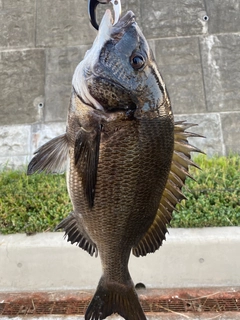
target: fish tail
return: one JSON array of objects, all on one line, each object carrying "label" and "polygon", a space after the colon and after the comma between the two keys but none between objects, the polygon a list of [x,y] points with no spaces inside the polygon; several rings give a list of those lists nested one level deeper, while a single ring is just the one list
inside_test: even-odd
[{"label": "fish tail", "polygon": [[126,320],[146,320],[144,313],[139,301],[137,294],[133,285],[132,281],[125,284],[118,283],[114,282],[109,282],[105,280],[104,275],[100,280],[96,291],[94,296],[91,301],[87,309],[85,316],[85,320],[101,320],[114,313],[117,313],[121,316]]}]

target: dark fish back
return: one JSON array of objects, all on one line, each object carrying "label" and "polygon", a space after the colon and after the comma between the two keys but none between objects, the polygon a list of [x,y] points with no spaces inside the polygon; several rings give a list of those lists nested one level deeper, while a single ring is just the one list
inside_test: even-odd
[{"label": "dark fish back", "polygon": [[168,175],[172,157],[173,143],[173,123],[171,119],[166,117],[159,118],[135,120],[117,124],[106,124],[101,135],[101,145],[99,159],[94,207],[89,211],[87,206],[79,208],[93,241],[96,241],[100,245],[104,245],[109,242],[116,242],[116,246],[122,245],[129,248],[136,244],[146,231],[151,224],[157,211],[162,193],[164,189]]}]

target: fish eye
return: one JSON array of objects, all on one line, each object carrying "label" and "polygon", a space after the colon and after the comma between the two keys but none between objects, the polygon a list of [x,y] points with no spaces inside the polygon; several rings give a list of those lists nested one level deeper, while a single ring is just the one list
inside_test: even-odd
[{"label": "fish eye", "polygon": [[144,65],[145,64],[145,60],[143,56],[141,54],[137,53],[138,54],[133,54],[130,59],[130,62],[133,68],[133,69],[137,70],[141,69]]}]

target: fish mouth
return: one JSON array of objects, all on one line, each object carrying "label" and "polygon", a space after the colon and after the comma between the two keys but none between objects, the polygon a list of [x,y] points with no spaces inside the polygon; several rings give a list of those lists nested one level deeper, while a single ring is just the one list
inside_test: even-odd
[{"label": "fish mouth", "polygon": [[112,14],[112,12],[108,9],[107,9],[103,17],[99,27],[99,34],[107,34],[110,30],[111,35],[114,39],[117,35],[121,36],[125,33],[129,26],[131,26],[134,22],[135,24],[135,15],[132,11],[128,11],[124,16],[120,17],[118,21],[113,24],[114,20]]},{"label": "fish mouth", "polygon": [[135,15],[132,11],[128,11],[123,17],[119,17],[121,18],[113,25],[113,31],[121,29],[126,30],[126,28],[127,28],[135,22]]}]

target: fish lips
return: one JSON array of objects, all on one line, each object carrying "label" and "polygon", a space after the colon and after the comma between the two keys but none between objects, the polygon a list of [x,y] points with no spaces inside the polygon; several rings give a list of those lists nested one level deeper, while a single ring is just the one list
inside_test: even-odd
[{"label": "fish lips", "polygon": [[112,35],[114,35],[114,33],[119,33],[117,34],[125,33],[128,27],[132,25],[132,24],[136,22],[135,19],[135,15],[132,11],[128,11],[123,17],[121,17],[115,25],[113,25],[112,31]]},{"label": "fish lips", "polygon": [[134,22],[135,22],[135,15],[132,11],[128,11],[124,16],[120,17],[118,21],[113,25],[113,17],[111,11],[108,9],[107,9],[101,21],[99,28],[99,33],[101,34],[108,33],[110,27],[112,28],[111,32],[122,33],[126,32],[126,28]]}]

